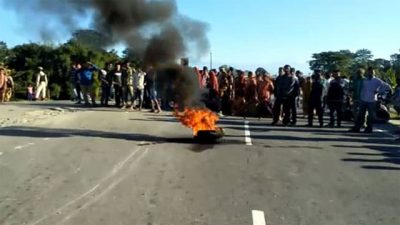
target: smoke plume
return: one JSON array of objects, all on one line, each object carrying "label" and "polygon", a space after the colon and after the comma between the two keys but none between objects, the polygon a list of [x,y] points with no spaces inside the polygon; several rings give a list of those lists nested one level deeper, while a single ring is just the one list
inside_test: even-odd
[{"label": "smoke plume", "polygon": [[81,21],[89,19],[91,28],[105,36],[108,45],[123,43],[136,55],[144,60],[146,65],[158,66],[160,64],[175,62],[179,57],[184,57],[188,54],[198,57],[208,52],[209,44],[206,34],[208,30],[208,25],[204,23],[179,14],[175,0],[119,0],[115,1],[103,0],[0,0],[5,7],[16,11],[23,25],[23,29],[31,33],[36,33],[46,40],[56,40],[62,37],[67,33],[71,34],[75,30],[80,28]]},{"label": "smoke plume", "polygon": [[152,66],[158,69],[157,83],[162,84],[159,88],[164,96],[169,95],[177,102],[180,107],[189,106],[200,106],[200,92],[198,86],[197,77],[193,70],[175,65],[177,59],[189,56],[200,57],[208,52],[209,44],[206,34],[208,30],[208,25],[179,13],[175,0],[118,0],[114,1],[104,0],[0,0],[4,6],[17,12],[24,30],[28,32],[38,34],[44,41],[55,40],[64,37],[66,33],[71,34],[78,29],[82,29],[80,25],[82,21],[89,20],[90,28],[101,34],[106,45],[97,47],[105,47],[121,43],[126,45],[129,49],[131,54],[141,59],[146,66]]}]

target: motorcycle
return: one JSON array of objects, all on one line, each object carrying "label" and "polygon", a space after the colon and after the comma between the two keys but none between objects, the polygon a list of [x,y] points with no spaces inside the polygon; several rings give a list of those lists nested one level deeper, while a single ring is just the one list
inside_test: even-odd
[{"label": "motorcycle", "polygon": [[390,111],[388,106],[390,102],[391,96],[391,90],[386,90],[379,93],[378,93],[377,97],[378,99],[376,103],[375,122],[378,123],[385,123],[389,122],[390,118]]}]

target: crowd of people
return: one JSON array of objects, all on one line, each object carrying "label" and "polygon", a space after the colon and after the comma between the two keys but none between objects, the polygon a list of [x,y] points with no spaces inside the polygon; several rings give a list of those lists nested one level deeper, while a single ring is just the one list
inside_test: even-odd
[{"label": "crowd of people", "polygon": [[[196,69],[201,88],[209,90],[207,106],[222,115],[249,116],[263,117],[268,116],[272,117],[272,125],[276,125],[281,121],[284,126],[295,126],[297,122],[297,112],[300,105],[304,115],[308,120],[307,126],[313,126],[315,112],[318,118],[319,127],[342,127],[342,120],[354,120],[354,126],[350,131],[359,132],[364,126],[366,112],[368,112],[368,118],[364,132],[369,133],[373,132],[373,127],[378,93],[391,92],[391,86],[375,76],[375,71],[371,66],[367,70],[360,68],[355,75],[348,78],[342,75],[340,70],[328,71],[315,70],[311,76],[304,76],[302,72],[287,65],[279,69],[278,76],[273,77],[266,71],[246,72],[229,68],[222,68],[218,71],[214,70],[209,71],[205,66],[202,71]],[[392,99],[393,104],[399,108],[400,102],[400,79],[398,79],[395,93]],[[324,115],[327,108],[329,115],[329,123],[324,125]]]},{"label": "crowd of people", "polygon": [[[306,76],[300,71],[296,70],[288,65],[284,67],[280,68],[277,75],[273,76],[261,68],[254,72],[238,70],[231,67],[221,67],[217,70],[205,67],[201,70],[193,68],[198,80],[198,84],[205,94],[203,100],[206,106],[221,116],[228,115],[248,117],[272,117],[272,125],[276,125],[281,121],[284,126],[296,126],[298,117],[297,112],[301,110],[304,117],[308,119],[307,125],[311,127],[314,125],[314,114],[316,114],[319,126],[342,127],[342,120],[354,120],[354,126],[350,131],[359,132],[364,125],[366,112],[368,112],[367,126],[364,131],[370,134],[373,130],[373,125],[376,108],[377,94],[391,90],[390,86],[375,76],[375,70],[371,67],[366,70],[361,68],[352,76],[348,78],[342,75],[340,70],[329,71],[315,70],[311,76]],[[145,69],[132,67],[129,62],[112,64],[108,63],[101,69],[88,61],[84,63],[73,63],[71,70],[71,80],[73,84],[76,103],[88,106],[97,106],[94,84],[97,75],[101,89],[100,106],[108,107],[111,99],[117,107],[122,109],[141,110],[146,106],[150,108],[152,112],[160,113],[162,108],[173,107],[170,103],[174,100],[168,93],[157,93],[157,70],[151,67]],[[36,88],[29,84],[27,88],[28,99],[44,100],[47,96],[48,77],[40,66],[36,76]],[[0,69],[0,89],[1,103],[5,100],[8,91],[13,84],[5,69]],[[391,101],[395,107],[400,108],[400,78]],[[327,109],[329,116],[328,124],[324,124],[324,116]]]},{"label": "crowd of people", "polygon": [[72,65],[72,80],[74,87],[74,91],[78,105],[84,101],[85,106],[96,106],[96,97],[93,86],[95,77],[98,73],[99,77],[101,90],[101,95],[100,102],[101,106],[108,107],[111,99],[115,101],[115,106],[124,109],[128,108],[132,110],[137,109],[141,111],[144,105],[144,100],[145,94],[150,103],[152,112],[159,113],[161,112],[161,107],[157,95],[155,79],[156,81],[156,71],[151,67],[148,68],[145,73],[141,68],[133,68],[129,62],[113,64],[109,63],[102,69],[89,62],[83,64],[77,63]]}]

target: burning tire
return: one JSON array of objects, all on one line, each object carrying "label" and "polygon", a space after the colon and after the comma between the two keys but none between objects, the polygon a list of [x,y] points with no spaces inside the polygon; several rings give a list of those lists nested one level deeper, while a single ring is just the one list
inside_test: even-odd
[{"label": "burning tire", "polygon": [[193,138],[199,143],[215,143],[219,140],[224,136],[224,132],[223,129],[220,128],[216,130],[204,130],[198,131],[197,135]]}]

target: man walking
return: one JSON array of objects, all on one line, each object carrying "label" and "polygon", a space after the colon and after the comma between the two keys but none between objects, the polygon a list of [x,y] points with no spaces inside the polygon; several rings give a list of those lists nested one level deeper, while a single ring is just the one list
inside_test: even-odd
[{"label": "man walking", "polygon": [[355,126],[349,131],[354,132],[360,132],[361,127],[364,125],[366,111],[368,111],[367,128],[363,131],[366,133],[373,133],[373,124],[375,115],[377,96],[378,90],[383,86],[384,82],[378,78],[375,77],[375,72],[373,68],[369,67],[366,72],[365,77],[362,81],[362,86],[359,94],[360,98],[358,116],[355,122]]}]

